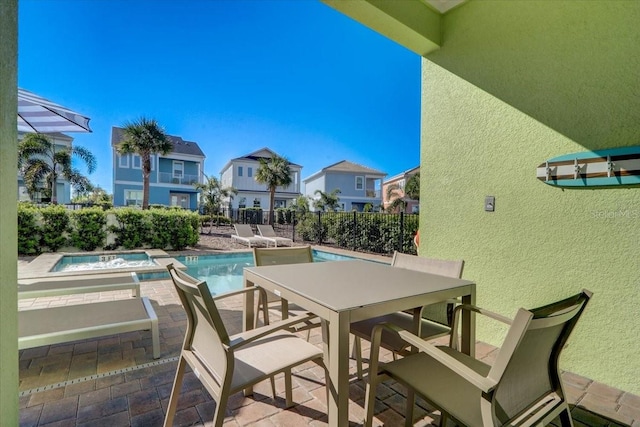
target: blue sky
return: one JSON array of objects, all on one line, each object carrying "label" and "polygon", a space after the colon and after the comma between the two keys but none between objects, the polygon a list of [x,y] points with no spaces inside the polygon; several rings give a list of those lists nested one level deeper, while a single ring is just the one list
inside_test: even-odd
[{"label": "blue sky", "polygon": [[91,181],[112,193],[111,127],[145,116],[157,119],[167,133],[198,143],[206,155],[205,174],[216,176],[227,161],[267,146],[302,167],[303,179],[330,164],[345,159],[384,171],[391,176],[416,166],[419,161],[420,57],[316,0],[196,0],[188,1],[152,0],[19,0],[19,86],[90,117],[91,134],[72,133],[75,144],[91,149],[98,159],[98,170],[90,176]]}]

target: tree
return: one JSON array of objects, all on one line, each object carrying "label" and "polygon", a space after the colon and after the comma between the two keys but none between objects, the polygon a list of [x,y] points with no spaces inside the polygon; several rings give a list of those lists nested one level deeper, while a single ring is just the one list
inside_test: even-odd
[{"label": "tree", "polygon": [[104,207],[113,207],[113,199],[112,195],[108,194],[104,189],[99,186],[95,186],[91,185],[86,191],[82,192],[76,192],[76,196],[71,199],[73,203],[94,205],[98,205]]},{"label": "tree", "polygon": [[201,203],[205,214],[210,214],[210,220],[209,235],[211,233],[213,222],[213,216],[219,213],[222,202],[222,200],[226,198],[233,199],[233,195],[237,195],[238,191],[232,187],[223,187],[218,179],[214,177],[210,177],[205,174],[203,174],[207,182],[194,184],[195,188],[200,191],[202,196]]},{"label": "tree", "polygon": [[392,184],[387,187],[387,198],[390,202],[386,209],[389,212],[403,212],[407,205],[407,199],[415,200],[419,200],[420,190],[420,175],[419,172],[410,177],[403,188],[397,183]]},{"label": "tree", "polygon": [[79,146],[65,147],[57,146],[47,135],[36,133],[31,133],[25,135],[18,145],[18,167],[21,172],[29,194],[32,199],[44,183],[45,193],[50,196],[52,203],[57,203],[57,182],[59,177],[65,177],[76,191],[82,192],[91,187],[89,180],[77,169],[73,167],[72,160],[74,156],[80,158],[86,165],[88,174],[93,173],[96,167],[96,158],[89,150]]},{"label": "tree", "polygon": [[319,199],[314,201],[314,207],[323,211],[337,211],[339,204],[339,199],[338,195],[342,192],[338,189],[334,189],[331,193],[327,193],[320,190],[316,190],[314,194],[318,194],[320,197]]},{"label": "tree", "polygon": [[173,145],[163,128],[158,124],[156,120],[143,117],[135,121],[126,123],[123,127],[123,139],[116,147],[119,154],[136,154],[140,156],[142,165],[143,185],[143,196],[142,209],[149,209],[149,178],[151,171],[151,156],[158,153],[164,155],[172,151]]},{"label": "tree", "polygon": [[260,165],[257,170],[256,175],[256,181],[263,184],[266,184],[270,194],[270,208],[271,212],[269,216],[269,224],[273,225],[275,198],[275,192],[277,187],[281,186],[286,188],[292,183],[290,163],[286,158],[274,154],[270,159],[259,158]]}]

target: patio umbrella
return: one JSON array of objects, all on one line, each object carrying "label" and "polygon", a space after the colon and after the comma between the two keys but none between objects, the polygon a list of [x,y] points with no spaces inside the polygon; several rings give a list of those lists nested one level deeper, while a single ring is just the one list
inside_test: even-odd
[{"label": "patio umbrella", "polygon": [[67,108],[50,101],[23,89],[18,88],[18,132],[43,133],[68,132],[91,132],[88,122],[91,119]]}]

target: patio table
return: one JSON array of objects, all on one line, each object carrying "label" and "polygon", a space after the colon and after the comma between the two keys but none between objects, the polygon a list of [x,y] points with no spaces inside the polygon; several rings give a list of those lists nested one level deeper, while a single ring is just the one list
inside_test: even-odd
[{"label": "patio table", "polygon": [[[342,261],[249,267],[244,269],[245,286],[257,285],[280,296],[283,300],[296,304],[324,319],[323,338],[325,345],[325,362],[329,375],[327,386],[329,390],[328,417],[330,426],[348,426],[349,376],[349,339],[350,323],[395,312],[414,308],[448,299],[461,297],[464,304],[475,304],[475,283],[468,280],[447,277],[394,267],[382,263],[355,260]],[[475,329],[475,316],[463,311],[461,338],[461,349],[468,354],[474,355]],[[246,295],[244,311],[245,330],[253,328],[255,312],[253,292]]]}]

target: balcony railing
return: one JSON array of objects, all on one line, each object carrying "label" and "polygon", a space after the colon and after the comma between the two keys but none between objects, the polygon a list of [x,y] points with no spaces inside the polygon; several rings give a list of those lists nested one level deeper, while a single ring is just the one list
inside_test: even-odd
[{"label": "balcony railing", "polygon": [[380,190],[377,190],[367,189],[365,193],[366,195],[366,197],[373,198],[379,198],[381,197],[381,193]]},{"label": "balcony railing", "polygon": [[192,185],[199,182],[199,175],[191,175],[185,174],[181,176],[177,176],[172,173],[160,172],[158,177],[160,183],[169,183],[181,185]]}]

